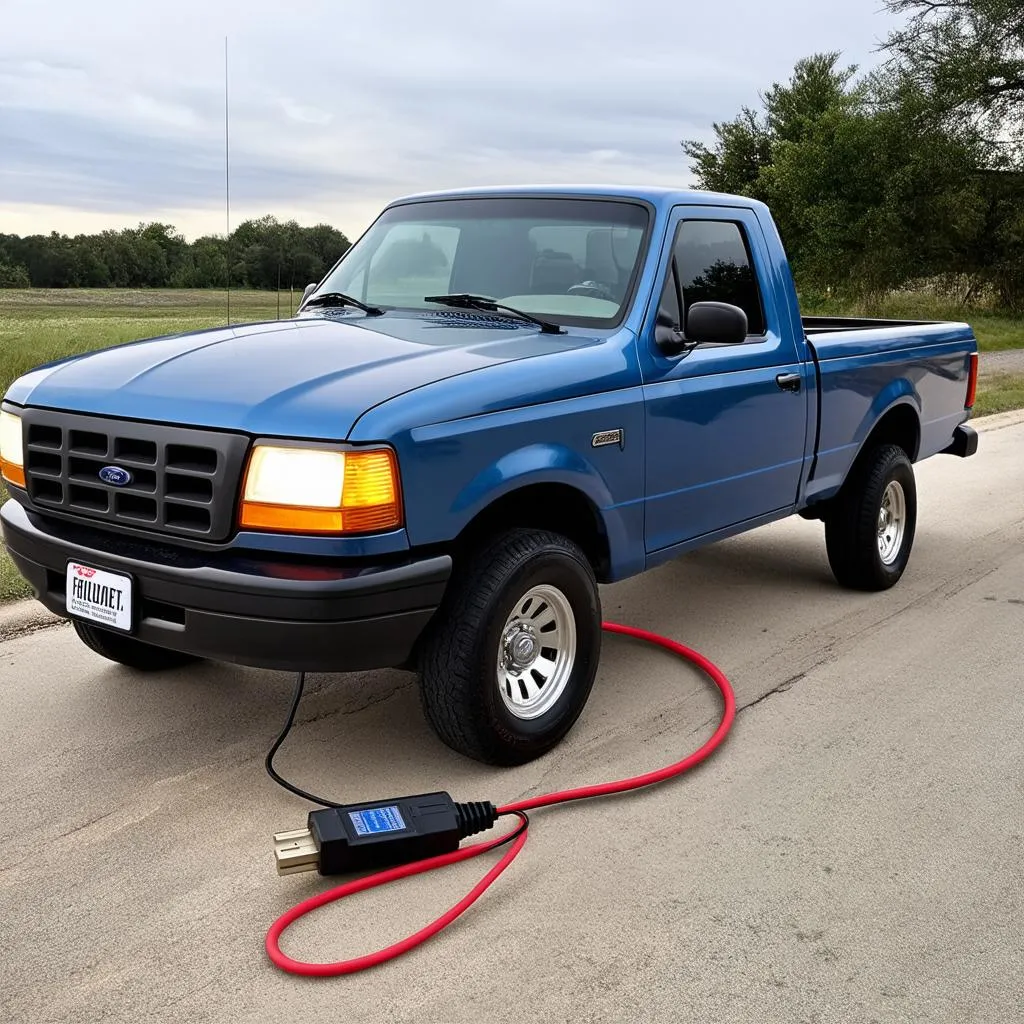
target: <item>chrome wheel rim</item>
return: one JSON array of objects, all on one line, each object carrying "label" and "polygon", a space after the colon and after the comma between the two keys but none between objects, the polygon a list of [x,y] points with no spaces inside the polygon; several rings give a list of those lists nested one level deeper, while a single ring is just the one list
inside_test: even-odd
[{"label": "chrome wheel rim", "polygon": [[532,588],[518,600],[501,633],[498,646],[496,677],[498,690],[505,707],[516,718],[527,720],[538,718],[550,710],[563,694],[573,669],[577,643],[575,619],[570,602],[558,588],[548,585],[540,585]]},{"label": "chrome wheel rim", "polygon": [[902,548],[906,527],[906,498],[901,484],[893,479],[887,486],[883,495],[877,522],[877,540],[879,555],[883,564],[888,566],[895,562]]}]

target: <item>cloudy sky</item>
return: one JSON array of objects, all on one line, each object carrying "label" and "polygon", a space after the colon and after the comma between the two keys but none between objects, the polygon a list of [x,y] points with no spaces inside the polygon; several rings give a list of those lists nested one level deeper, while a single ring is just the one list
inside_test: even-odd
[{"label": "cloudy sky", "polygon": [[190,236],[224,230],[224,36],[229,36],[231,223],[268,212],[309,223],[327,221],[356,237],[386,200],[408,192],[475,184],[574,182],[680,184],[691,182],[680,139],[708,137],[711,121],[729,118],[775,80],[786,79],[796,59],[820,50],[841,49],[847,61],[868,67],[892,23],[879,0],[325,0],[174,0],[0,0],[0,232],[91,231],[159,218]]}]

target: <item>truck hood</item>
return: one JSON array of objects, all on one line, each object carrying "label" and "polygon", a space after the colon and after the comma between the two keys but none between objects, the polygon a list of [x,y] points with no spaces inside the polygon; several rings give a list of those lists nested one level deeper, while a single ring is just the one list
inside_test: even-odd
[{"label": "truck hood", "polygon": [[344,322],[341,318],[321,317],[227,327],[131,343],[42,366],[15,381],[6,397],[15,403],[102,415],[243,431],[249,434],[344,440],[361,414],[392,397],[437,381],[497,364],[594,344],[596,339],[573,334],[549,335],[507,321],[479,327],[471,319],[443,314],[395,315]]}]

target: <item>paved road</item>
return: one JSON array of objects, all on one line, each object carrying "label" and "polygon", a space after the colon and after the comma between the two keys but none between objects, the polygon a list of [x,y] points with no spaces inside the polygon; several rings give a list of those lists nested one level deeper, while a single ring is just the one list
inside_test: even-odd
[{"label": "paved road", "polygon": [[1024,373],[1024,349],[1010,349],[992,352],[982,352],[979,363],[979,376],[1016,373]]},{"label": "paved road", "polygon": [[[215,666],[144,681],[89,654],[64,626],[0,645],[0,957],[3,1018],[17,1021],[682,1022],[1020,1022],[1024,977],[1024,791],[1024,421],[985,430],[978,458],[933,460],[919,468],[921,513],[916,554],[900,587],[876,597],[842,592],[831,583],[818,526],[797,519],[703,551],[604,593],[608,616],[682,637],[718,660],[734,679],[742,711],[727,747],[692,776],[638,796],[538,812],[528,848],[495,888],[450,931],[397,963],[359,977],[318,982],[281,975],[263,957],[263,931],[278,912],[322,886],[317,876],[276,877],[270,858],[270,832],[303,823],[306,807],[264,778],[261,759],[287,708],[290,677]],[[465,762],[439,746],[421,719],[411,678],[399,673],[317,678],[280,765],[291,777],[352,800],[448,786],[459,799],[501,799],[659,766],[705,737],[717,707],[699,679],[665,658],[612,638],[591,705],[567,743],[543,761],[506,773]],[[394,939],[436,914],[476,877],[479,861],[323,912],[293,928],[286,948],[315,959],[350,955]]]}]

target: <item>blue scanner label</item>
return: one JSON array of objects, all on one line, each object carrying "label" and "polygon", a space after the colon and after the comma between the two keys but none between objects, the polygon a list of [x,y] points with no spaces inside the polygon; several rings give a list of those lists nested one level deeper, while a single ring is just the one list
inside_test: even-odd
[{"label": "blue scanner label", "polygon": [[357,835],[362,836],[403,830],[406,826],[397,805],[388,806],[357,811],[350,811],[349,815]]}]

